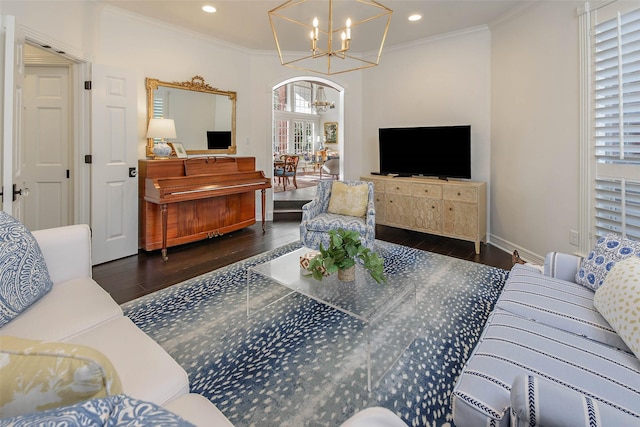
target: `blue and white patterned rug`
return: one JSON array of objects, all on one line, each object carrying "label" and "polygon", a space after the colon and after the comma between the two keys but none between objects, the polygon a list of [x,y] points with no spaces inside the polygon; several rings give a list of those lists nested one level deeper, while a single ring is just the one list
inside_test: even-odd
[{"label": "blue and white patterned rug", "polygon": [[386,274],[410,274],[417,282],[417,304],[414,321],[419,329],[418,336],[372,392],[366,392],[366,342],[362,323],[336,310],[299,295],[290,296],[250,317],[246,314],[246,269],[298,248],[300,243],[293,243],[206,274],[125,304],[122,308],[128,317],[162,346],[188,373],[192,391],[206,396],[237,426],[336,426],[361,409],[371,406],[385,406],[397,414],[410,426],[452,426],[450,396],[457,377],[475,345],[508,275],[508,271],[376,240],[376,251],[384,256]]}]

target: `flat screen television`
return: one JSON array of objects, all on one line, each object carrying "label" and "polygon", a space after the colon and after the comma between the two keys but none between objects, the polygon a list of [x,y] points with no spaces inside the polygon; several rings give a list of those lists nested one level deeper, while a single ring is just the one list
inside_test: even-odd
[{"label": "flat screen television", "polygon": [[443,178],[471,178],[471,129],[469,125],[453,126],[414,127],[394,128],[379,128],[379,137],[380,173],[384,175],[395,174],[402,176],[425,176]]},{"label": "flat screen television", "polygon": [[228,149],[231,145],[231,131],[207,131],[207,149]]}]

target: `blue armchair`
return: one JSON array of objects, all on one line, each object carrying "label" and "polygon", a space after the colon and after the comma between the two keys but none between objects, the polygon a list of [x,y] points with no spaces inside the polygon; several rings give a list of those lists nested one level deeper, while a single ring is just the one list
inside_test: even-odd
[{"label": "blue armchair", "polygon": [[[375,219],[374,188],[373,183],[362,181],[318,181],[316,197],[302,207],[302,220],[300,226],[300,238],[303,246],[318,250],[321,242],[325,248],[329,246],[329,238],[328,231],[341,228],[356,231],[360,234],[363,245],[373,250],[375,238]],[[332,187],[334,182],[341,182],[348,185],[368,184],[368,198],[366,214],[364,217],[357,217],[335,214],[327,212],[331,195]]]}]

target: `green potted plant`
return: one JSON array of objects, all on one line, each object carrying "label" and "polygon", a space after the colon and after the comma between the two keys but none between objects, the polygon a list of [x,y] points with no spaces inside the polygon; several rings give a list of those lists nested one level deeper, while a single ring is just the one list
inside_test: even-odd
[{"label": "green potted plant", "polygon": [[384,261],[379,255],[362,245],[359,234],[355,231],[349,231],[342,229],[328,231],[330,242],[329,247],[325,249],[321,243],[320,248],[320,254],[310,260],[308,270],[312,272],[314,278],[321,281],[324,270],[328,275],[337,272],[340,280],[351,281],[355,279],[355,265],[358,260],[362,261],[364,267],[378,283],[386,282],[386,278],[383,273]]}]

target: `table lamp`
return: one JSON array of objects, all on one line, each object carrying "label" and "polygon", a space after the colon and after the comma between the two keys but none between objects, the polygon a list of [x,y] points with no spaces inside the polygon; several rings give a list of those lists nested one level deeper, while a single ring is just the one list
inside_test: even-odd
[{"label": "table lamp", "polygon": [[176,138],[175,124],[173,119],[156,118],[152,118],[149,122],[147,136],[147,138],[160,139],[160,141],[154,142],[153,150],[154,158],[159,159],[167,159],[171,155],[172,149],[164,140],[166,138]]}]

